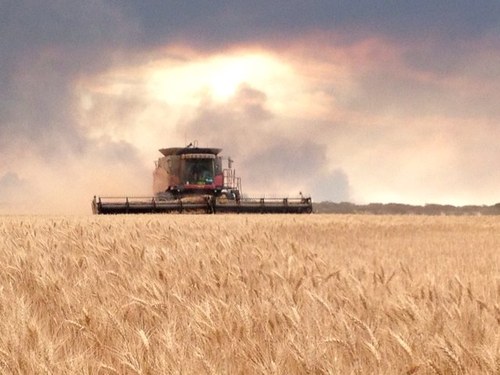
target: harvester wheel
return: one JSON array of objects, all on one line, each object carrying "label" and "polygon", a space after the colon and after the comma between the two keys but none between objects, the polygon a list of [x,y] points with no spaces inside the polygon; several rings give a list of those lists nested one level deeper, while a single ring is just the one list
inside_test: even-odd
[{"label": "harvester wheel", "polygon": [[156,197],[159,200],[172,200],[174,199],[174,195],[170,192],[166,191],[157,194]]}]

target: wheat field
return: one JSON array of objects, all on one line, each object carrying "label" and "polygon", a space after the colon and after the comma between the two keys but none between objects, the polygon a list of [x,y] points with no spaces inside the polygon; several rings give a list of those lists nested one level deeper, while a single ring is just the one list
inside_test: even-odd
[{"label": "wheat field", "polygon": [[468,217],[296,215],[145,215],[106,217],[94,216],[60,217],[0,216],[0,374],[500,374],[500,217]]}]

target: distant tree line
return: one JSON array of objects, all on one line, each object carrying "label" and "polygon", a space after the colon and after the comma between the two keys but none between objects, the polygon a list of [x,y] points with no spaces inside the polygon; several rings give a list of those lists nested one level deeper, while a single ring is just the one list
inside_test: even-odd
[{"label": "distant tree line", "polygon": [[337,203],[329,201],[322,201],[324,202],[313,203],[313,212],[318,213],[358,214],[393,215],[500,215],[500,203],[491,206],[483,205],[473,205],[459,206],[435,204],[417,205],[412,205],[396,203],[373,203],[362,205],[346,202]]}]

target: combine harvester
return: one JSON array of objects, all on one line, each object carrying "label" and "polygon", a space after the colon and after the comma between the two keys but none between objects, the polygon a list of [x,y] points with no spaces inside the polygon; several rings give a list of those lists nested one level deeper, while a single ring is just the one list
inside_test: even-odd
[{"label": "combine harvester", "polygon": [[216,148],[200,148],[191,144],[183,148],[167,148],[158,150],[163,154],[156,163],[156,168],[153,175],[153,197],[122,197],[118,198],[94,196],[92,203],[93,214],[130,214],[190,212],[223,213],[312,213],[312,201],[310,197],[287,198],[251,198],[243,197],[241,193],[241,179],[237,177],[230,158],[224,159],[227,163],[227,168],[223,167],[223,158],[218,154],[223,150]]}]

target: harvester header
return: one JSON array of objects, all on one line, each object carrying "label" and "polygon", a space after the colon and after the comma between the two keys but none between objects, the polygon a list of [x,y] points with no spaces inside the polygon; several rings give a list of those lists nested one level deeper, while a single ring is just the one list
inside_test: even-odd
[{"label": "harvester header", "polygon": [[159,150],[163,156],[158,159],[153,174],[153,197],[99,197],[95,196],[92,202],[92,209],[95,214],[129,214],[183,212],[230,213],[312,213],[312,201],[310,197],[305,197],[301,194],[295,198],[254,198],[242,196],[241,179],[232,167],[233,159],[220,156],[222,149],[218,148],[203,148],[191,145],[184,147],[163,148]]}]

